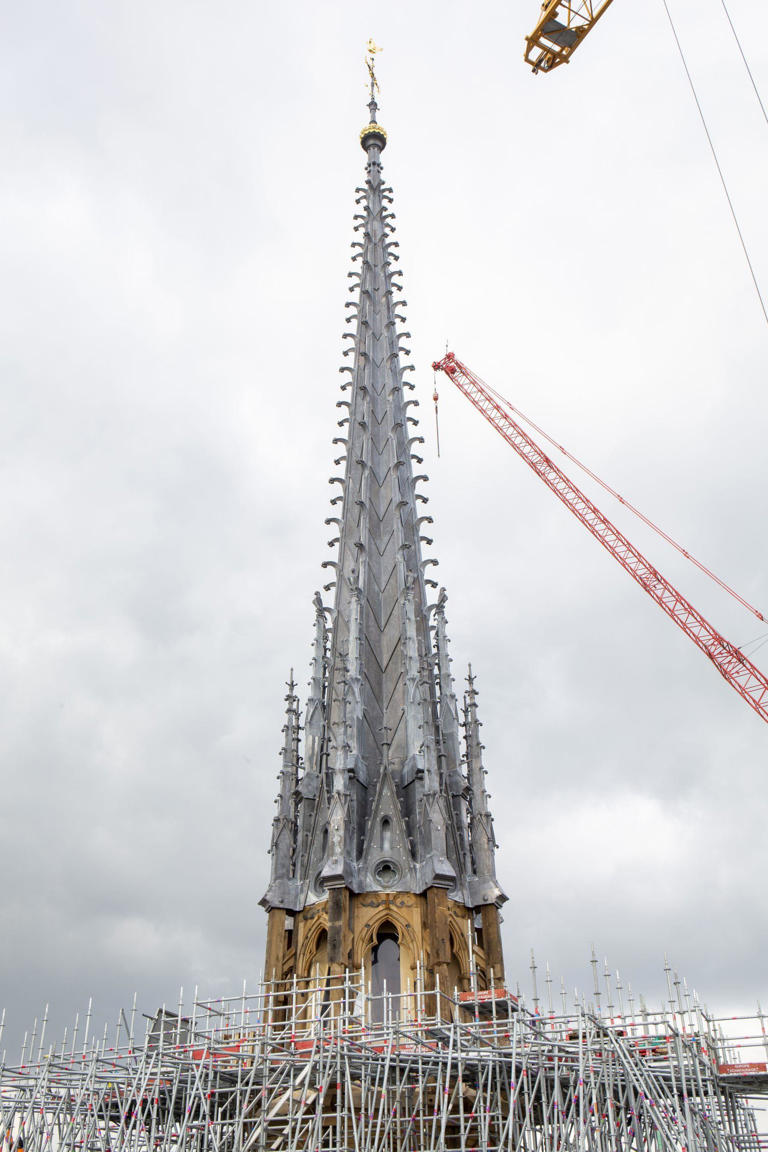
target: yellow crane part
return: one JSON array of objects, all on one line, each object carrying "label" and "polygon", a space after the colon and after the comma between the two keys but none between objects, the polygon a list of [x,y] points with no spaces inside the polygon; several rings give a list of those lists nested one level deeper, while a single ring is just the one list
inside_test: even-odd
[{"label": "yellow crane part", "polygon": [[561,64],[568,63],[572,54],[611,4],[613,0],[545,0],[539,20],[531,35],[526,38],[525,60],[532,68],[534,73],[551,71]]}]

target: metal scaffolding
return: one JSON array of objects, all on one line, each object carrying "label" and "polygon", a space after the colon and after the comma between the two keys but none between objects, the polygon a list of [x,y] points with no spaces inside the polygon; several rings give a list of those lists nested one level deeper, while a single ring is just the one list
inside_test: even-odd
[{"label": "metal scaffolding", "polygon": [[0,1146],[34,1152],[53,1149],[124,1150],[335,1150],[339,1152],[461,1152],[602,1150],[748,1152],[768,1147],[754,1117],[759,1098],[768,1092],[768,1054],[763,1015],[715,1020],[668,968],[670,999],[666,1007],[650,1012],[604,970],[605,990],[601,992],[595,960],[594,1002],[555,1006],[548,971],[543,1004],[535,989],[531,1003],[503,988],[443,992],[417,971],[411,993],[373,995],[361,972],[266,984],[235,998],[207,1002],[196,997],[187,1016],[181,998],[176,1011],[161,1009],[138,1035],[135,1006],[99,1038],[92,1036],[90,1007],[81,1035],[78,1023],[59,1045],[46,1045],[45,1024],[26,1038],[19,1063],[0,1066]]}]

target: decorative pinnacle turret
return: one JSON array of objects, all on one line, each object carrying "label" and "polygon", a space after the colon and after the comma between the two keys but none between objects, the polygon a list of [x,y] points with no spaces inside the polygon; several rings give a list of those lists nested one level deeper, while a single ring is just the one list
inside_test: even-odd
[{"label": "decorative pinnacle turret", "polygon": [[286,722],[283,728],[282,764],[279,776],[280,786],[276,802],[278,811],[274,817],[270,850],[271,860],[271,877],[269,889],[264,899],[268,903],[285,901],[290,889],[294,860],[297,824],[297,806],[300,759],[299,753],[300,713],[295,681],[291,669],[286,698]]},{"label": "decorative pinnacle turret", "polygon": [[483,747],[480,738],[480,725],[477,708],[477,692],[471,666],[469,664],[467,680],[468,687],[464,697],[464,720],[467,774],[470,804],[470,825],[472,852],[477,882],[475,898],[478,903],[502,903],[506,898],[496,880],[495,865],[495,841],[492,818],[488,804],[489,796],[485,788],[485,770],[482,757]]}]

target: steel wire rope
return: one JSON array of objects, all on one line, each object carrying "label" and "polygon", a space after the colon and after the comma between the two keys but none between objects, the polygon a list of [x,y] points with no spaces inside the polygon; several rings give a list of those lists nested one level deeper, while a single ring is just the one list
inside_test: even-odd
[{"label": "steel wire rope", "polygon": [[734,37],[761,110],[767,124],[768,122],[768,115],[762,100],[755,80],[747,60],[739,38],[725,2],[725,0],[721,0],[722,6]]},{"label": "steel wire rope", "polygon": [[754,286],[765,321],[768,326],[768,310],[764,301],[735,210],[717,154],[696,90],[667,1],[662,1],[675,41],[708,142],[739,238]]},{"label": "steel wire rope", "polygon": [[677,542],[667,533],[602,479],[585,464],[506,398],[484,380],[483,387],[497,399],[501,405],[521,418],[545,440],[559,451],[619,502],[638,517],[641,521],[680,553],[704,574],[760,620],[766,622],[766,616]]},{"label": "steel wire rope", "polygon": [[745,650],[753,645],[756,645],[752,652],[752,656],[768,642],[768,633],[763,633],[737,646],[740,651],[745,652]]}]

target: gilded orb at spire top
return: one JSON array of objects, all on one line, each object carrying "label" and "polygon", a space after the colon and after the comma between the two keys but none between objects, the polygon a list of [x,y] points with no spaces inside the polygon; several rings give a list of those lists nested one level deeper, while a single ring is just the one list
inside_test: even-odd
[{"label": "gilded orb at spire top", "polygon": [[387,134],[384,128],[382,127],[374,120],[365,126],[360,133],[360,140],[362,148],[367,151],[369,147],[375,144],[383,151],[387,141]]}]

